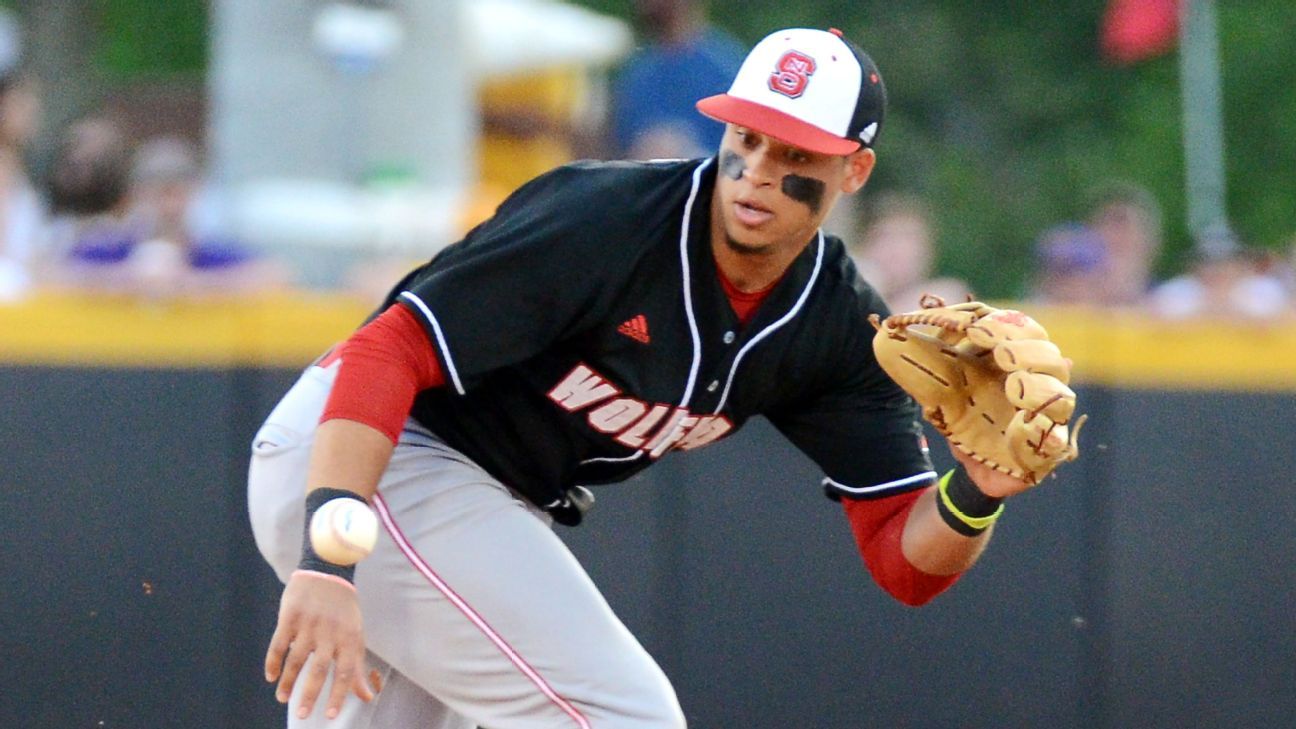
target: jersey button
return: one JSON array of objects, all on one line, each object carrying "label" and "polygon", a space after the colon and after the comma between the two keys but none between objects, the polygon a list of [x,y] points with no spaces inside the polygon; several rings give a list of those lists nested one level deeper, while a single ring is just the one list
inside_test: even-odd
[{"label": "jersey button", "polygon": [[732,331],[727,331],[723,336],[723,340],[725,344],[730,344],[734,342],[736,337],[735,333]]},{"label": "jersey button", "polygon": [[708,392],[714,393],[718,389],[720,384],[717,379],[717,381],[712,381],[706,388]]}]

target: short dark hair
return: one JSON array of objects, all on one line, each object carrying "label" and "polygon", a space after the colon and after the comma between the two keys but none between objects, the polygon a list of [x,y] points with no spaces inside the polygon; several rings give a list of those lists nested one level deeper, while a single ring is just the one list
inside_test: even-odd
[{"label": "short dark hair", "polygon": [[50,173],[49,186],[50,201],[53,212],[92,215],[110,211],[124,201],[128,188],[131,154],[131,147],[127,135],[116,121],[102,116],[84,117],[70,126],[60,144]]},{"label": "short dark hair", "polygon": [[1162,221],[1161,208],[1156,198],[1146,187],[1127,180],[1113,180],[1101,184],[1090,190],[1087,196],[1087,208],[1092,214],[1110,205],[1127,205],[1142,210],[1154,228],[1159,229]]},{"label": "short dark hair", "polygon": [[932,216],[931,209],[925,200],[917,194],[897,191],[887,191],[870,197],[863,201],[862,210],[865,226],[871,225],[877,221],[888,217],[899,216],[907,216],[921,219],[930,223]]}]

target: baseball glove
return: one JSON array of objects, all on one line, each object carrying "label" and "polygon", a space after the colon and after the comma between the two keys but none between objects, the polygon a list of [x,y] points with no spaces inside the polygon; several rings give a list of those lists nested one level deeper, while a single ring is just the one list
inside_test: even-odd
[{"label": "baseball glove", "polygon": [[882,368],[922,406],[924,416],[952,445],[978,461],[1035,485],[1060,464],[1078,457],[1077,434],[1085,419],[1082,415],[1069,429],[1075,407],[1075,393],[1068,387],[1071,363],[1048,338],[1045,328],[1020,311],[998,309],[976,301],[947,306],[937,297],[924,295],[918,311],[893,315],[881,321],[876,314],[869,318],[877,330],[873,349]]}]

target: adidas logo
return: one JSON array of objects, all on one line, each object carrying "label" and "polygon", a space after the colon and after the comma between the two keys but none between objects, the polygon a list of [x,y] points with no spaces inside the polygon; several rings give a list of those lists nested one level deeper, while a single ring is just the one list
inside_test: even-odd
[{"label": "adidas logo", "polygon": [[641,314],[626,321],[619,326],[617,330],[618,332],[643,344],[648,344],[651,340],[648,328],[648,324],[645,316]]}]

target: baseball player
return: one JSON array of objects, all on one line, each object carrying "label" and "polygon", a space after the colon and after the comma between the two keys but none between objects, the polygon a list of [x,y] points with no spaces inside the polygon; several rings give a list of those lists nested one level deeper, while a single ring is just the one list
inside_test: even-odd
[{"label": "baseball player", "polygon": [[[728,124],[716,157],[688,161],[578,162],[547,173],[520,188],[488,220],[399,282],[369,322],[304,372],[255,437],[249,482],[250,513],[258,547],[286,585],[264,668],[294,727],[684,727],[685,721],[670,682],[612,611],[550,524],[577,525],[590,500],[584,485],[620,482],[671,453],[699,448],[735,433],[752,416],[763,415],[824,470],[827,494],[841,502],[869,571],[880,585],[902,602],[921,605],[951,585],[983,550],[1002,500],[1030,483],[955,452],[962,464],[937,487],[913,401],[877,364],[869,315],[887,313],[877,294],[859,278],[840,241],[819,228],[840,197],[860,191],[873,170],[885,99],[884,85],[870,57],[836,31],[793,29],[774,32],[751,50],[727,93],[699,101],[700,112]],[[322,504],[339,497],[371,503],[383,527],[375,551],[353,568],[330,563],[315,553],[303,527]]]}]

